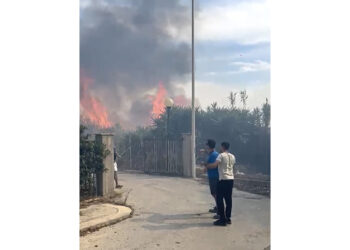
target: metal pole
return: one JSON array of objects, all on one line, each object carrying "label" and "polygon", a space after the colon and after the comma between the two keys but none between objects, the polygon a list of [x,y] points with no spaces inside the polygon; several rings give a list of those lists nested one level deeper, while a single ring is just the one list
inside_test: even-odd
[{"label": "metal pole", "polygon": [[131,146],[131,134],[129,134],[129,166],[131,170],[132,168],[132,156],[131,151],[132,153],[131,149],[132,151]]},{"label": "metal pole", "polygon": [[196,179],[196,175],[195,168],[196,168],[195,163],[195,115],[195,78],[194,59],[194,0],[192,0],[192,121],[191,140],[191,157],[192,173],[192,177]]},{"label": "metal pole", "polygon": [[166,160],[167,172],[169,172],[169,117],[170,107],[168,107],[166,108],[167,114],[167,118],[166,133],[166,144],[167,156]]}]

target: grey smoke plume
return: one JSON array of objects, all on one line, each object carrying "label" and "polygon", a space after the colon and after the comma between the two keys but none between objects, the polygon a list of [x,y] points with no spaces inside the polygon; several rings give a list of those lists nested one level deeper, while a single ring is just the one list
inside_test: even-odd
[{"label": "grey smoke plume", "polygon": [[178,0],[141,0],[119,1],[100,1],[91,2],[81,10],[80,36],[80,66],[88,76],[94,79],[93,92],[107,108],[111,116],[111,120],[120,124],[125,127],[134,127],[138,125],[143,125],[149,121],[151,105],[147,92],[157,87],[160,80],[171,96],[183,94],[183,89],[177,87],[174,83],[183,82],[189,79],[191,56],[189,43],[176,38],[178,33],[187,34],[190,40],[190,11],[189,6],[185,6]]}]

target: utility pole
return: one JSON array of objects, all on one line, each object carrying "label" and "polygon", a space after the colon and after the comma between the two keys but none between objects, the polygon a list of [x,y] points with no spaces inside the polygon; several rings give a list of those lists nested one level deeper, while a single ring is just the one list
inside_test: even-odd
[{"label": "utility pole", "polygon": [[166,129],[166,149],[167,153],[166,164],[167,172],[169,172],[169,119],[170,111],[170,107],[166,107],[167,118]]},{"label": "utility pole", "polygon": [[129,166],[131,170],[132,168],[132,155],[131,152],[132,154],[131,141],[131,134],[129,134]]},{"label": "utility pole", "polygon": [[195,82],[194,53],[194,0],[192,0],[192,120],[191,139],[191,157],[192,173],[192,177],[196,179],[196,167],[195,148]]}]

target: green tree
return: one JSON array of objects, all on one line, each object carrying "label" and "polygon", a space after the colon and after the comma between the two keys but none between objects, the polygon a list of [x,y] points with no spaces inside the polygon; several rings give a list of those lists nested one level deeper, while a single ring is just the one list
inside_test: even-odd
[{"label": "green tree", "polygon": [[251,115],[252,115],[253,122],[256,126],[261,127],[262,125],[262,114],[261,110],[257,107],[255,108],[254,108]]},{"label": "green tree", "polygon": [[262,114],[263,122],[265,127],[270,127],[270,117],[271,119],[270,112],[270,107],[271,109],[269,102],[268,104],[268,100],[266,97],[266,101],[263,105],[262,110],[263,116]]},{"label": "green tree", "polygon": [[[260,108],[256,108],[252,110],[232,108],[236,106],[224,107],[220,107],[215,101],[205,109],[196,109],[196,149],[198,150],[205,147],[205,141],[210,138],[217,140],[217,150],[222,141],[228,141],[231,145],[230,149],[236,156],[238,165],[246,166],[246,173],[257,173],[270,174],[270,137],[269,116],[270,104],[266,103]],[[131,144],[135,147],[140,144],[140,138],[165,138],[166,134],[166,112],[158,118],[154,119],[152,127],[143,128],[139,128],[132,132],[124,133],[121,143],[126,149],[129,144],[129,138],[131,138]],[[169,127],[169,138],[181,138],[181,133],[191,133],[191,107],[184,107],[175,106],[170,110]],[[246,91],[241,91],[243,98],[245,103],[247,99]],[[234,93],[230,92],[228,97],[234,97]],[[133,156],[137,154],[135,149]]]},{"label": "green tree", "polygon": [[93,140],[90,140],[86,131],[86,127],[82,125],[80,127],[80,191],[82,196],[89,195],[94,195],[94,175],[105,170],[105,167],[103,161],[111,152],[107,150],[104,144],[97,143]]}]

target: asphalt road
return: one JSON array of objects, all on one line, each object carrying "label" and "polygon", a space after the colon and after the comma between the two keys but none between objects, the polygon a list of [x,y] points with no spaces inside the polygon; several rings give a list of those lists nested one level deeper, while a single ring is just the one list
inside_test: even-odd
[{"label": "asphalt road", "polygon": [[262,250],[270,245],[270,198],[233,189],[233,205],[232,224],[225,227],[217,227],[213,226],[212,214],[207,211],[214,203],[209,193],[209,187],[205,184],[195,180],[176,177],[153,176],[140,174],[121,173],[119,176],[120,184],[124,185],[124,189],[131,189],[127,203],[133,206],[135,210],[133,217],[111,226],[104,228],[80,238],[81,249],[157,249],[194,249],[223,250],[227,249],[248,250]]}]

